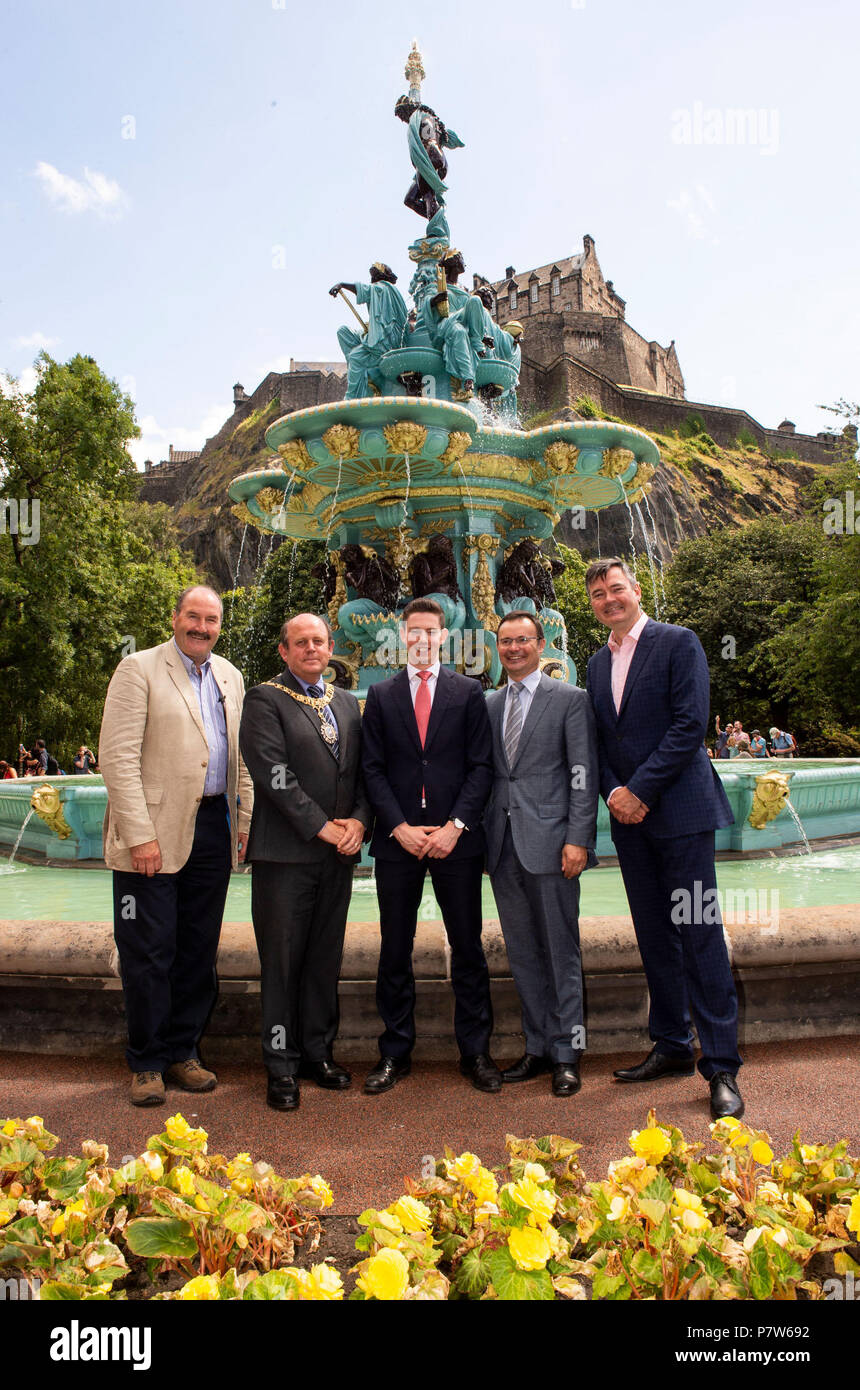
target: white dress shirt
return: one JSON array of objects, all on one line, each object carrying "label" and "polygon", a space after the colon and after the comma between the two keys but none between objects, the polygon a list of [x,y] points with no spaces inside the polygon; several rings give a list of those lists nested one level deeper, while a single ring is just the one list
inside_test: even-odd
[{"label": "white dress shirt", "polygon": [[430,696],[430,705],[432,709],[438,677],[442,661],[438,660],[428,668],[419,668],[408,663],[406,668],[409,681],[411,697],[414,709],[418,691],[422,683],[419,676],[419,669],[427,669],[430,673],[430,678],[426,683]]}]

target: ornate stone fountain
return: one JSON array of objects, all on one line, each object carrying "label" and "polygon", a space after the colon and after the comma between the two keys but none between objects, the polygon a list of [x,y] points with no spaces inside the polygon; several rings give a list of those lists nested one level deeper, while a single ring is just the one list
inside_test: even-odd
[{"label": "ornate stone fountain", "polygon": [[405,68],[410,92],[398,100],[394,113],[406,123],[414,176],[404,202],[427,222],[423,234],[407,250],[415,269],[409,288],[413,307],[408,308],[386,263],[374,263],[367,283],[337,283],[330,292],[369,307],[367,321],[346,301],[361,327],[343,327],[337,335],[348,362],[347,399],[288,414],[269,427],[265,439],[275,455],[271,466],[238,476],[228,489],[236,513],[246,523],[291,539],[325,539],[328,557],[319,575],[336,644],[329,678],[360,696],[405,659],[397,641],[398,613],[411,597],[432,596],[442,604],[450,634],[447,661],[493,687],[502,675],[494,637],[501,615],[517,607],[539,614],[548,640],[542,663],[548,674],[575,682],[577,670],[566,652],[565,622],[555,606],[553,575],[561,567],[542,548],[566,509],[597,510],[623,501],[633,506],[646,494],[660,459],[655,443],[638,429],[610,422],[577,421],[528,431],[516,427],[521,325],[500,326],[491,318],[492,294],[484,288],[471,294],[458,283],[465,261],[451,241],[445,206],[447,156],[463,143],[420,98],[425,69],[415,45]]}]

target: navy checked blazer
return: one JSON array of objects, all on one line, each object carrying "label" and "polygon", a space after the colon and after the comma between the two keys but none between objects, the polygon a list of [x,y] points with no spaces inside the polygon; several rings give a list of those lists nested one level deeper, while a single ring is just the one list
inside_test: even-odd
[{"label": "navy checked blazer", "polygon": [[666,838],[703,832],[732,824],[734,819],[729,801],[704,747],[709,711],[709,673],[706,656],[697,636],[687,628],[649,620],[642,630],[626,680],[620,708],[617,714],[611,690],[611,652],[606,644],[588,661],[586,684],[597,720],[600,790],[605,799],[616,786],[625,786],[650,808],[646,823],[652,835]]}]

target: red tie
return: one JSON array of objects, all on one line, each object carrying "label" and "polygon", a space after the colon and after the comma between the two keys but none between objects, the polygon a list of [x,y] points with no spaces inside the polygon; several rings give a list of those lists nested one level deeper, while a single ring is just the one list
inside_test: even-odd
[{"label": "red tie", "polygon": [[416,694],[414,710],[422,749],[424,747],[431,711],[431,697],[428,683],[432,673],[428,670],[421,670],[417,673],[421,683]]}]

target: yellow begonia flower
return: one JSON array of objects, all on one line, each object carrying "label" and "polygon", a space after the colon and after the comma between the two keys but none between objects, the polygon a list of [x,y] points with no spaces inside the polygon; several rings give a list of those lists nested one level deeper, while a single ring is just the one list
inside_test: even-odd
[{"label": "yellow begonia flower", "polygon": [[51,1226],[50,1232],[52,1236],[58,1236],[62,1235],[65,1229],[65,1217],[64,1213],[59,1213]]},{"label": "yellow begonia flower", "polygon": [[469,1177],[477,1173],[481,1165],[478,1157],[471,1153],[465,1152],[454,1159],[446,1162],[446,1169],[448,1177],[463,1182]]},{"label": "yellow begonia flower", "polygon": [[617,1195],[611,1201],[607,1219],[613,1222],[619,1222],[627,1217],[629,1210],[629,1198],[623,1195]]},{"label": "yellow begonia flower", "polygon": [[344,1291],[341,1278],[337,1270],[324,1262],[313,1266],[309,1273],[307,1286],[309,1298],[318,1301],[334,1301],[343,1299]]},{"label": "yellow begonia flower", "polygon": [[14,1136],[18,1122],[12,1119],[8,1119],[2,1127],[2,1133],[7,1136]]},{"label": "yellow begonia flower", "polygon": [[508,1247],[516,1265],[522,1270],[535,1270],[544,1268],[552,1253],[549,1242],[543,1232],[531,1226],[511,1230],[508,1239]]},{"label": "yellow begonia flower", "polygon": [[495,1202],[498,1195],[498,1186],[495,1176],[483,1166],[479,1166],[477,1172],[469,1177],[464,1184],[472,1194],[479,1205]]},{"label": "yellow begonia flower", "polygon": [[251,1158],[249,1153],[243,1153],[235,1155],[234,1163],[249,1164],[251,1163]]},{"label": "yellow begonia flower", "polygon": [[403,1196],[387,1210],[399,1219],[405,1232],[412,1234],[428,1230],[432,1227],[433,1220],[431,1211],[424,1203],[410,1196]]},{"label": "yellow begonia flower", "polygon": [[733,1116],[724,1116],[717,1122],[723,1126],[723,1127],[732,1130],[739,1126],[739,1120]]},{"label": "yellow begonia flower", "polygon": [[709,1229],[711,1225],[710,1221],[704,1213],[691,1208],[682,1209],[680,1220],[683,1227],[688,1231],[695,1232]]},{"label": "yellow begonia flower", "polygon": [[739,1149],[748,1145],[751,1140],[751,1136],[746,1130],[739,1126],[731,1135],[729,1141],[730,1146],[734,1149]]},{"label": "yellow begonia flower", "polygon": [[494,1202],[488,1202],[482,1204],[475,1209],[474,1216],[475,1223],[481,1223],[487,1221],[492,1217],[499,1215],[499,1208]]},{"label": "yellow begonia flower", "polygon": [[315,1175],[311,1180],[309,1185],[312,1191],[318,1196],[322,1198],[323,1207],[327,1207],[332,1205],[334,1200],[332,1190],[325,1180],[319,1175]]},{"label": "yellow begonia flower", "polygon": [[846,1222],[847,1229],[860,1235],[860,1191],[853,1196]]},{"label": "yellow begonia flower", "polygon": [[801,1155],[804,1162],[814,1161],[817,1158],[818,1146],[812,1145],[801,1145]]},{"label": "yellow begonia flower", "polygon": [[208,1301],[219,1300],[219,1279],[213,1275],[202,1275],[194,1278],[184,1285],[179,1294],[180,1300],[197,1301]]},{"label": "yellow begonia flower", "polygon": [[86,1206],[84,1199],[79,1199],[66,1206],[65,1210],[66,1216],[73,1215],[80,1215],[85,1214]]},{"label": "yellow begonia flower", "polygon": [[679,1208],[704,1213],[704,1208],[701,1196],[679,1187],[674,1188],[674,1200]]},{"label": "yellow begonia flower", "polygon": [[392,1234],[399,1235],[403,1233],[403,1226],[398,1216],[388,1210],[384,1210],[376,1213],[374,1224],[378,1224],[389,1230]]},{"label": "yellow begonia flower", "polygon": [[754,1161],[760,1164],[765,1165],[770,1164],[774,1156],[773,1152],[769,1145],[763,1140],[758,1140],[752,1145],[751,1152]]},{"label": "yellow begonia flower", "polygon": [[188,1167],[183,1165],[178,1167],[174,1171],[174,1175],[179,1192],[184,1196],[190,1196],[194,1194],[195,1188],[193,1175],[191,1171]]},{"label": "yellow begonia flower", "polygon": [[530,1211],[540,1223],[548,1222],[556,1208],[556,1197],[554,1193],[540,1186],[530,1178],[522,1178],[516,1183],[507,1187],[516,1203]]},{"label": "yellow begonia flower", "polygon": [[233,1178],[231,1185],[231,1190],[241,1195],[247,1194],[251,1189],[253,1185],[251,1178],[247,1176]]},{"label": "yellow begonia flower", "polygon": [[[201,1195],[197,1195],[194,1199],[194,1205],[196,1209],[202,1212],[209,1212],[210,1210],[205,1198]],[[241,1240],[241,1237],[237,1238]]]},{"label": "yellow begonia flower", "polygon": [[25,1125],[40,1128],[44,1126],[44,1122],[43,1118],[37,1115],[26,1118]]},{"label": "yellow begonia flower", "polygon": [[758,1185],[756,1196],[767,1201],[777,1201],[782,1199],[783,1195],[777,1183],[772,1180],[765,1180]]},{"label": "yellow begonia flower", "polygon": [[357,1279],[357,1284],[368,1297],[383,1301],[400,1301],[408,1286],[409,1280],[409,1264],[402,1252],[392,1248],[386,1248],[370,1258],[366,1263],[362,1272]]},{"label": "yellow begonia flower", "polygon": [[640,1131],[635,1131],[631,1134],[629,1142],[636,1155],[645,1159],[648,1163],[659,1164],[671,1148],[671,1141],[659,1127],[651,1127]]},{"label": "yellow begonia flower", "polygon": [[12,1220],[12,1213],[7,1211],[0,1211],[0,1228]]},{"label": "yellow begonia flower", "polygon": [[177,1113],[175,1116],[168,1118],[165,1124],[165,1131],[171,1139],[175,1140],[187,1138],[191,1131],[191,1127],[181,1113]]},{"label": "yellow begonia flower", "polygon": [[550,1178],[541,1164],[529,1162],[525,1166],[523,1176],[539,1183],[547,1182]]},{"label": "yellow begonia flower", "polygon": [[162,1159],[158,1154],[150,1150],[146,1150],[141,1156],[141,1161],[147,1170],[148,1174],[154,1181],[158,1181],[163,1177],[164,1171]]}]

